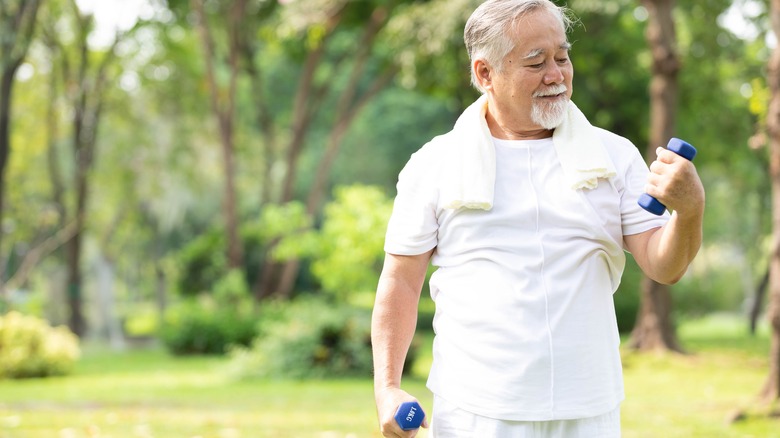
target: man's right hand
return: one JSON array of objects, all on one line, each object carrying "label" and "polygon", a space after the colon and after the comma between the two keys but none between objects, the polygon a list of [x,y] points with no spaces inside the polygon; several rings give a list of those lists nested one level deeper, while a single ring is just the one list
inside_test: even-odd
[{"label": "man's right hand", "polygon": [[[411,438],[417,435],[419,429],[405,431],[399,426],[394,417],[400,405],[405,402],[418,401],[406,392],[398,388],[387,388],[376,393],[376,402],[380,426],[380,430],[384,437],[394,437]],[[428,429],[428,419],[426,415],[421,426]]]}]

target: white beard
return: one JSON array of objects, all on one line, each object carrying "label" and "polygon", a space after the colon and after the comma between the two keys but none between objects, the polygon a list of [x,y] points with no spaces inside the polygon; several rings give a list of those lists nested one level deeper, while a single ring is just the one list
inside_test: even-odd
[{"label": "white beard", "polygon": [[[551,130],[557,128],[563,121],[566,115],[566,110],[568,105],[569,99],[559,99],[551,103],[542,103],[537,100],[533,100],[531,117],[533,122],[541,126],[545,129]],[[560,85],[547,90],[535,93],[535,97],[554,95],[562,93],[566,91],[565,85]]]}]

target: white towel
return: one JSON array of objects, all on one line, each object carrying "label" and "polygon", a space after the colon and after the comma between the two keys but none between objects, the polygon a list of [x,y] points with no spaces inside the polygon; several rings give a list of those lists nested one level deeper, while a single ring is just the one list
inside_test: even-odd
[{"label": "white towel", "polygon": [[[449,142],[448,150],[452,151],[445,156],[444,180],[441,189],[442,204],[445,209],[457,209],[461,208],[491,210],[493,203],[496,164],[495,151],[490,131],[485,117],[488,104],[487,97],[483,95],[462,113],[451,132],[434,140]],[[554,132],[553,141],[567,181],[572,189],[594,189],[598,184],[598,178],[610,178],[616,174],[614,166],[598,136],[596,131],[573,102],[570,101],[564,121]]]},{"label": "white towel", "polygon": [[613,164],[596,130],[589,122],[585,116],[573,102],[569,101],[566,117],[561,125],[554,130],[553,141],[566,178],[572,189],[593,189],[597,187],[599,178],[607,179],[615,176],[616,172]]},{"label": "white towel", "polygon": [[495,159],[495,151],[491,134],[486,121],[487,97],[483,95],[463,112],[455,124],[454,128],[446,135],[436,138],[450,143],[447,147],[448,152],[444,159],[446,164],[443,172],[445,176],[441,190],[441,194],[445,209],[457,209],[461,208],[491,210],[493,203],[496,164]]}]

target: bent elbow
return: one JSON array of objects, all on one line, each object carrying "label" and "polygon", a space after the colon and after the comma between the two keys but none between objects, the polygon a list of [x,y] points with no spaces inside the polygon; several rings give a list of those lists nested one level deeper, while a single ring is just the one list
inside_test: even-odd
[{"label": "bent elbow", "polygon": [[651,276],[650,278],[655,281],[661,284],[668,285],[673,285],[679,282],[684,276],[687,271],[687,267],[686,269],[678,273],[670,275],[661,275]]}]

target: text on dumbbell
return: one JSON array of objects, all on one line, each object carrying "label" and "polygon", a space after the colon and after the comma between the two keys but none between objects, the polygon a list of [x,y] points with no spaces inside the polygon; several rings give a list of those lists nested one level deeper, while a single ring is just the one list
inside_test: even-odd
[{"label": "text on dumbbell", "polygon": [[415,416],[416,410],[414,407],[411,407],[411,408],[408,415],[407,414],[406,421],[408,421],[409,422],[413,420],[414,416]]}]

